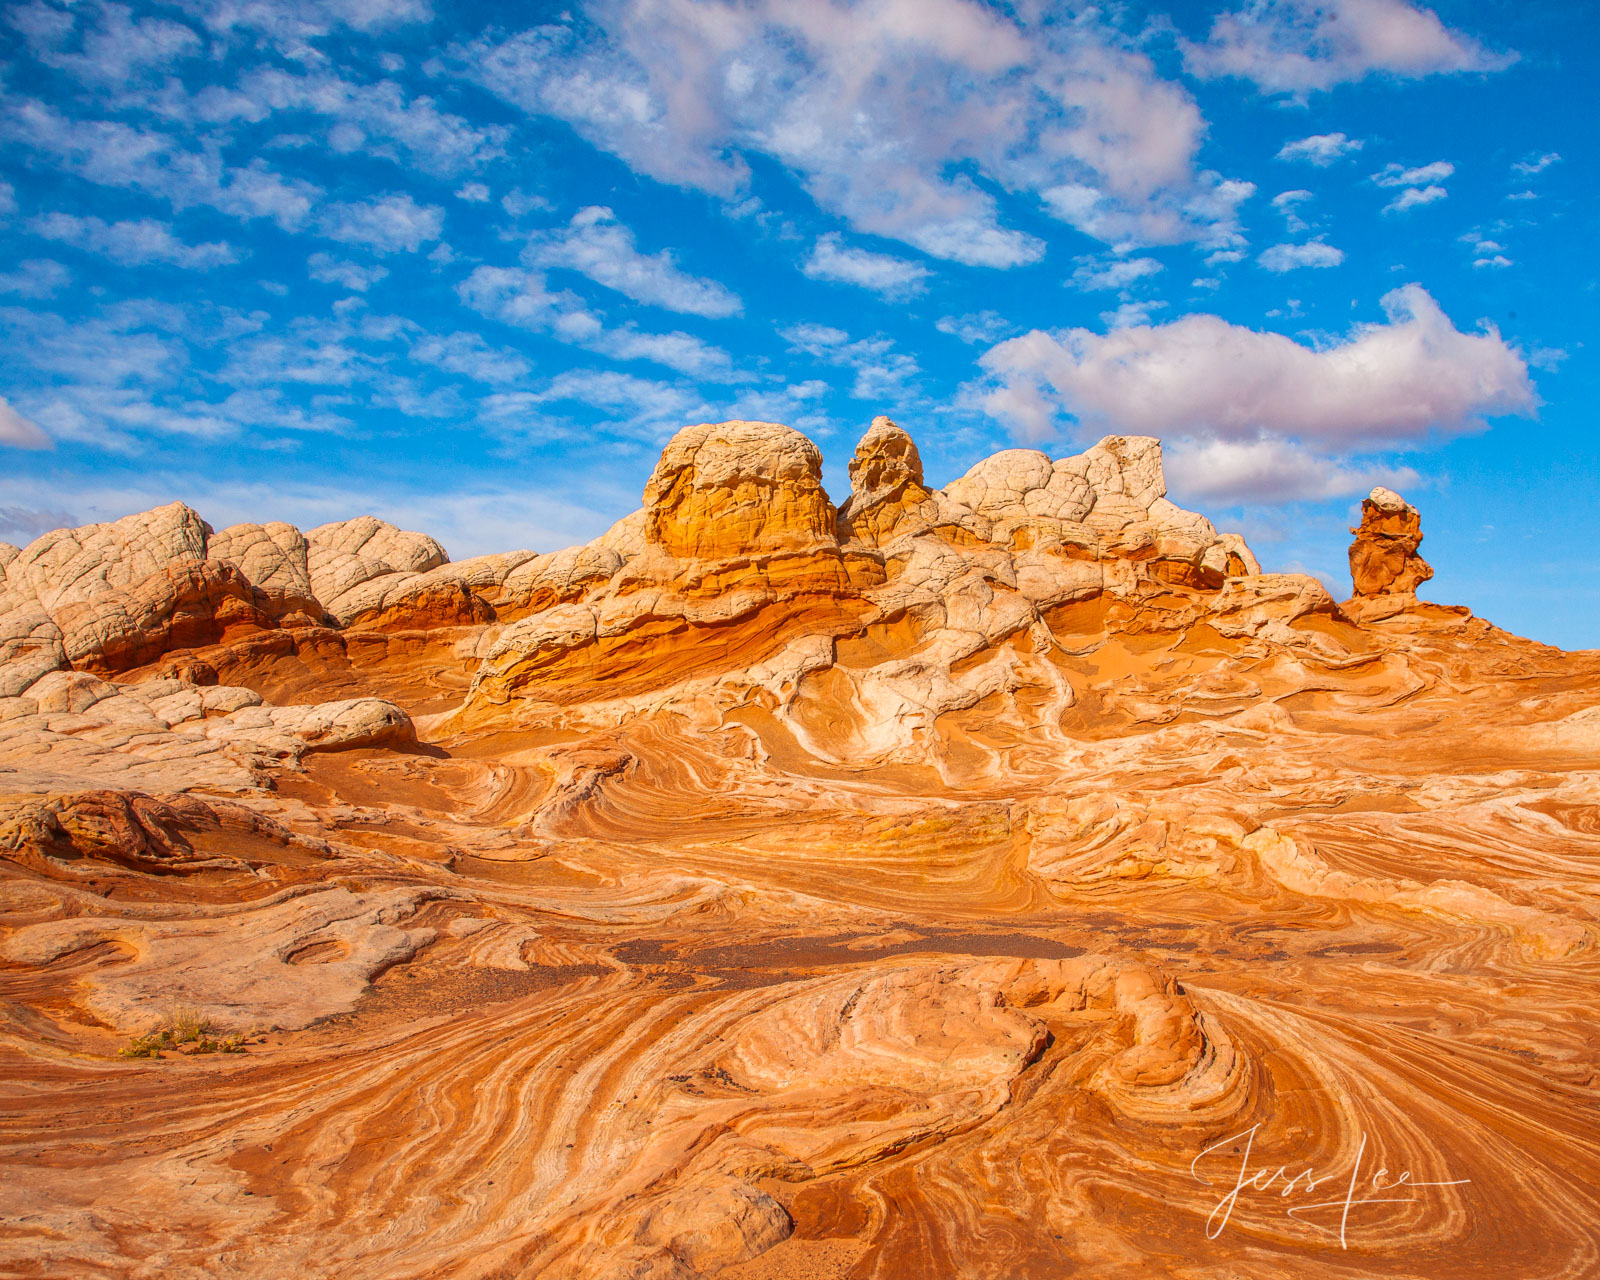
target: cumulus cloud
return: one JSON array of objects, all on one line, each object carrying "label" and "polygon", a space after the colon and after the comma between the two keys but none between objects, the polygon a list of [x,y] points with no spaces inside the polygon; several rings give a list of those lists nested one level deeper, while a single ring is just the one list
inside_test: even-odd
[{"label": "cumulus cloud", "polygon": [[1243,441],[1183,438],[1163,450],[1169,484],[1187,498],[1227,502],[1256,502],[1268,504],[1329,499],[1364,493],[1379,485],[1400,489],[1416,484],[1420,478],[1414,468],[1383,465],[1353,465],[1286,440],[1271,438]]},{"label": "cumulus cloud", "polygon": [[715,318],[735,315],[743,311],[740,299],[722,284],[686,273],[677,264],[670,250],[647,255],[637,249],[633,232],[618,221],[611,208],[593,206],[578,210],[567,227],[545,231],[533,236],[523,256],[528,267],[571,269],[635,301],[683,313]]},{"label": "cumulus cloud", "polygon": [[28,230],[38,237],[72,245],[129,266],[164,264],[191,270],[205,270],[239,261],[239,255],[231,245],[219,242],[189,245],[177,238],[169,225],[152,219],[109,222],[94,216],[81,217],[57,212],[31,219]]},{"label": "cumulus cloud", "polygon": [[1348,138],[1342,131],[1330,134],[1314,135],[1285,143],[1276,154],[1276,159],[1283,161],[1303,161],[1319,167],[1326,167],[1361,150],[1364,145],[1364,140]]},{"label": "cumulus cloud", "polygon": [[322,213],[318,221],[319,230],[329,238],[345,243],[362,245],[381,255],[401,251],[415,252],[424,244],[438,239],[443,226],[443,210],[436,206],[420,205],[408,194],[388,194],[369,201],[330,204]]},{"label": "cumulus cloud", "polygon": [[39,426],[16,410],[6,399],[0,396],[0,446],[34,450],[50,448],[52,443],[49,436]]},{"label": "cumulus cloud", "polygon": [[1147,243],[1221,242],[1236,232],[1235,208],[1248,189],[1194,166],[1205,123],[1185,88],[1162,78],[1143,51],[1089,14],[1057,22],[1039,6],[1018,6],[1012,14],[974,0],[870,0],[850,6],[762,0],[604,0],[585,15],[505,37],[494,35],[455,47],[442,60],[526,111],[565,119],[586,138],[650,177],[738,201],[748,194],[748,154],[769,156],[796,174],[818,204],[859,231],[901,240],[935,257],[1000,268],[1036,261],[1045,248],[1037,238],[1003,223],[989,184],[1039,194],[1055,215],[1100,238]]},{"label": "cumulus cloud", "polygon": [[993,347],[980,361],[991,379],[985,408],[1029,439],[1047,438],[1062,412],[1097,430],[1249,442],[1274,435],[1334,448],[1416,442],[1433,433],[1471,430],[1486,414],[1532,414],[1537,403],[1523,358],[1490,326],[1477,333],[1461,333],[1422,287],[1409,284],[1384,296],[1385,323],[1358,326],[1341,342],[1311,348],[1279,334],[1239,327],[1213,315],[1193,314],[1164,325],[1127,327],[1103,334],[1076,328],[1053,334],[1037,330]]},{"label": "cumulus cloud", "polygon": [[1269,247],[1259,255],[1257,261],[1264,268],[1275,273],[1282,273],[1302,268],[1330,268],[1338,265],[1344,261],[1344,252],[1319,240],[1298,244],[1280,244]]},{"label": "cumulus cloud", "polygon": [[1302,94],[1378,74],[1414,79],[1433,74],[1503,70],[1516,56],[1489,51],[1469,35],[1446,27],[1431,9],[1402,0],[1256,0],[1248,6],[1216,17],[1204,44],[1183,42],[1187,65],[1197,76],[1245,78],[1268,92]]},{"label": "cumulus cloud", "polygon": [[812,278],[860,286],[891,300],[903,299],[924,291],[930,272],[920,264],[890,255],[844,246],[838,234],[828,234],[819,238],[810,255],[802,265],[802,272]]}]

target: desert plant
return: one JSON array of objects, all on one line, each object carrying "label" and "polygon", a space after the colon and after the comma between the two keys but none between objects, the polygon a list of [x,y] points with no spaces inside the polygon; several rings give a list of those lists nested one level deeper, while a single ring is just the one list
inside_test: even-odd
[{"label": "desert plant", "polygon": [[119,1056],[130,1058],[159,1058],[164,1051],[177,1050],[187,1053],[242,1052],[247,1038],[241,1033],[219,1038],[209,1018],[197,1007],[175,1003],[165,1011],[162,1026],[132,1039],[129,1044],[119,1051]]}]

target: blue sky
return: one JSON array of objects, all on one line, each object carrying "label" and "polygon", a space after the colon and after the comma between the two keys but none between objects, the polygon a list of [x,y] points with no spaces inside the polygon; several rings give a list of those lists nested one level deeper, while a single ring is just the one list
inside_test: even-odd
[{"label": "blue sky", "polygon": [[855,440],[880,411],[909,428],[941,485],[992,451],[1020,443],[1070,453],[1113,430],[1163,436],[1173,497],[1246,534],[1268,568],[1309,570],[1345,593],[1347,529],[1367,488],[1390,483],[1421,507],[1436,579],[1424,593],[1554,644],[1600,647],[1596,320],[1595,85],[1600,16],[1586,0],[1322,0],[1087,7],[966,0],[603,0],[585,5],[462,5],[443,0],[189,0],[169,5],[9,3],[0,33],[0,540],[185,499],[212,521],[287,519],[305,526],[368,511],[439,536],[454,555],[586,541],[633,507],[662,443],[681,424],[739,416],[788,422],[819,441],[836,501]]}]

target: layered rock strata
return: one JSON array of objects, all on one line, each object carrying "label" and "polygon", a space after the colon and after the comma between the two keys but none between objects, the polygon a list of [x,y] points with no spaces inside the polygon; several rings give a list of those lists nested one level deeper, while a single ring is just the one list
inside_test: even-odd
[{"label": "layered rock strata", "polygon": [[775,423],[696,424],[671,439],[635,511],[587,546],[448,561],[435,541],[364,516],[302,533],[283,523],[212,529],[181,504],[0,549],[0,1219],[0,1273],[33,1276],[600,1278],[1246,1277],[1587,1275],[1600,1216],[1596,939],[1600,923],[1600,653],[1561,653],[1413,595],[1425,576],[1416,511],[1382,491],[1364,506],[1353,600],[1337,606],[1315,578],[1263,573],[1243,541],[1167,500],[1157,441],[1111,436],[1073,458],[1009,449],[935,489],[907,432],[879,417],[854,451],[849,498],[834,508],[813,442]]}]

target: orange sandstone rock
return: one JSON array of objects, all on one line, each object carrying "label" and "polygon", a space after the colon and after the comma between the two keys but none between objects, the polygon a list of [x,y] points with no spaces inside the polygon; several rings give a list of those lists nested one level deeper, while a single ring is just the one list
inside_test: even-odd
[{"label": "orange sandstone rock", "polygon": [[646,487],[644,497],[649,541],[679,559],[717,560],[766,552],[804,551],[837,544],[835,510],[821,484],[821,454],[809,439],[788,427],[766,422],[735,421],[684,427],[669,442]]},{"label": "orange sandstone rock", "polygon": [[1390,595],[1414,595],[1418,586],[1432,578],[1433,570],[1417,553],[1423,537],[1418,511],[1391,490],[1378,486],[1363,500],[1361,525],[1350,532],[1356,536],[1349,550],[1349,560],[1355,595],[1359,597]]}]

